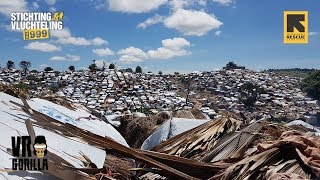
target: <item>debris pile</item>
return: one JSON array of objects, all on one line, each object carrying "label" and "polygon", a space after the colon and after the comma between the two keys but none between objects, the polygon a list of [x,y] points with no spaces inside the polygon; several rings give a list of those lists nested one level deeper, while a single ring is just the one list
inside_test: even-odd
[{"label": "debris pile", "polygon": [[[0,160],[0,176],[9,179],[24,179],[28,178],[43,179],[53,178],[66,179],[267,179],[280,178],[303,179],[315,179],[320,178],[320,138],[314,132],[320,129],[301,123],[305,128],[301,130],[295,126],[300,123],[282,124],[273,123],[267,120],[251,121],[243,121],[243,118],[231,113],[221,113],[214,120],[178,118],[167,112],[163,112],[153,116],[143,117],[138,115],[122,120],[123,124],[118,127],[119,133],[113,126],[91,114],[85,108],[76,106],[72,109],[41,99],[35,98],[28,100],[22,97],[18,98],[0,92],[0,109],[1,113],[0,124]],[[12,148],[11,143],[11,136],[27,136],[34,138],[39,135],[45,135],[47,142],[47,157],[50,168],[46,171],[16,171],[11,169]],[[191,116],[190,111],[177,114]]]}]

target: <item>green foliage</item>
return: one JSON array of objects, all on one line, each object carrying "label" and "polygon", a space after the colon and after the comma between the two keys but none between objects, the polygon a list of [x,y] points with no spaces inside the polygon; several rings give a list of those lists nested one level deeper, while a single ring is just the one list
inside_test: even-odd
[{"label": "green foliage", "polygon": [[45,72],[52,71],[54,70],[50,67],[46,67],[44,70]]},{"label": "green foliage", "polygon": [[224,68],[225,69],[245,69],[245,67],[243,66],[239,66],[232,61],[231,61],[229,62],[228,62]]},{"label": "green foliage", "polygon": [[138,73],[142,73],[142,68],[139,66],[137,66],[135,72]]},{"label": "green foliage", "polygon": [[215,111],[217,113],[219,113],[219,109],[217,105],[215,104],[211,104],[209,107]]},{"label": "green foliage", "polygon": [[234,69],[238,67],[233,61],[231,61],[227,63],[226,66],[227,68]]},{"label": "green foliage", "polygon": [[148,115],[150,114],[150,110],[149,112],[148,108],[142,106],[138,109],[136,109],[136,112],[138,112]]},{"label": "green foliage", "polygon": [[97,67],[95,63],[94,63],[89,66],[89,70],[92,72],[97,71]]},{"label": "green foliage", "polygon": [[27,80],[31,81],[40,82],[40,80],[37,76],[33,75],[28,75],[27,78]]},{"label": "green foliage", "polygon": [[263,71],[266,72],[272,72],[276,74],[276,75],[285,76],[301,77],[304,78],[308,76],[309,74],[318,71],[315,69],[309,69],[303,68],[305,69],[297,68],[292,68],[288,69],[270,69]]},{"label": "green foliage", "polygon": [[159,71],[158,74],[161,75],[163,74],[162,71]]},{"label": "green foliage", "polygon": [[132,68],[127,68],[126,70],[125,68],[125,72],[129,72],[132,73],[133,72]]},{"label": "green foliage", "polygon": [[12,69],[15,68],[15,65],[13,61],[9,60],[7,63],[7,67],[8,69]]},{"label": "green foliage", "polygon": [[36,70],[32,70],[29,72],[34,73],[38,73],[38,71]]},{"label": "green foliage", "polygon": [[109,69],[115,69],[115,66],[112,62],[109,66]]},{"label": "green foliage", "polygon": [[51,85],[49,88],[49,90],[53,92],[54,93],[58,92],[59,91],[59,87],[57,86]]},{"label": "green foliage", "polygon": [[31,62],[27,61],[21,61],[19,64],[20,67],[23,73],[26,74],[29,69],[31,66]]},{"label": "green foliage", "polygon": [[259,99],[259,95],[262,90],[256,85],[250,82],[246,82],[240,87],[239,92],[240,92],[239,101],[244,104],[245,107],[250,108],[254,106],[255,102]]},{"label": "green foliage", "polygon": [[13,87],[25,92],[29,91],[28,90],[28,85],[24,83],[21,82],[18,84],[13,85]]},{"label": "green foliage", "polygon": [[73,72],[74,70],[75,72],[75,66],[71,65],[71,67],[70,65],[68,69]]},{"label": "green foliage", "polygon": [[301,87],[302,91],[306,92],[308,95],[309,96],[315,99],[320,100],[320,70],[318,70],[314,72],[310,74],[310,75],[303,79],[303,81],[301,83]]}]

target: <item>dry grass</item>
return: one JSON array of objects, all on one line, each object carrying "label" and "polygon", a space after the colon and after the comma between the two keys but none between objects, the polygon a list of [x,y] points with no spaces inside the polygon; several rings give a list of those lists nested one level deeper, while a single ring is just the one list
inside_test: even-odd
[{"label": "dry grass", "polygon": [[146,117],[138,117],[126,116],[121,118],[121,124],[118,128],[118,130],[125,139],[130,147],[139,148],[147,137],[153,133],[156,129],[156,128],[167,120],[171,118],[171,115],[167,112],[160,112],[158,114]]}]

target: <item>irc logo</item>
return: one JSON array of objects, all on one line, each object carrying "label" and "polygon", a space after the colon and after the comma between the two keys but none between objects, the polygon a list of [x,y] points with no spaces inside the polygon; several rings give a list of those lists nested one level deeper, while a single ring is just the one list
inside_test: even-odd
[{"label": "irc logo", "polygon": [[308,43],[308,11],[284,11],[284,43],[291,44],[299,44]]},{"label": "irc logo", "polygon": [[[47,153],[47,147],[46,140],[44,136],[36,136],[35,141],[34,139],[34,144],[31,144],[31,137],[29,136],[21,136],[16,137],[11,137],[12,143],[12,155],[16,158],[12,158],[12,170],[30,170],[28,171],[37,170],[35,171],[44,170],[48,170],[48,160],[44,158]],[[35,158],[32,157],[32,152],[37,157]],[[31,146],[33,147],[33,151],[31,150]],[[20,146],[21,148],[21,154],[20,151]]]}]

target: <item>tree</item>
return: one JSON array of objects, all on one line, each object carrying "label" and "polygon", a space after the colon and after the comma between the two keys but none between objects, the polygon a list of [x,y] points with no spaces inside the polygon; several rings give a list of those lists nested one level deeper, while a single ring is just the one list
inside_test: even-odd
[{"label": "tree", "polygon": [[97,71],[97,67],[95,63],[94,63],[90,65],[89,68],[90,71],[93,72]]},{"label": "tree", "polygon": [[241,86],[239,90],[240,93],[239,100],[242,104],[243,103],[246,108],[252,108],[257,100],[259,99],[259,97],[261,90],[258,86],[250,82],[246,82]]},{"label": "tree", "polygon": [[188,105],[189,99],[189,95],[191,90],[191,86],[193,79],[194,78],[190,78],[188,77],[183,76],[179,78],[180,83],[183,85],[187,92],[186,97],[186,105]]},{"label": "tree", "polygon": [[19,64],[21,69],[23,73],[23,74],[27,74],[27,72],[31,66],[31,62],[27,61],[21,61]]},{"label": "tree", "polygon": [[320,70],[318,70],[314,72],[309,74],[306,78],[303,79],[301,83],[301,87],[302,91],[306,92],[308,96],[309,96],[315,99],[320,100]]},{"label": "tree", "polygon": [[230,69],[234,69],[238,67],[233,61],[231,61],[227,63],[226,67]]},{"label": "tree", "polygon": [[13,85],[13,87],[25,92],[28,92],[28,85],[24,83],[21,82],[18,84]]},{"label": "tree", "polygon": [[58,92],[59,91],[59,87],[54,85],[51,85],[49,88],[50,91],[54,93]]},{"label": "tree", "polygon": [[106,67],[106,63],[107,62],[103,61],[102,71],[105,71]]},{"label": "tree", "polygon": [[71,67],[70,65],[68,69],[73,72],[74,70],[75,72],[75,66],[71,65]]},{"label": "tree", "polygon": [[126,70],[125,68],[125,72],[129,72],[132,73],[133,72],[132,68],[127,68]]},{"label": "tree", "polygon": [[160,71],[157,73],[161,76],[163,74],[162,71]]},{"label": "tree", "polygon": [[142,68],[139,66],[137,66],[135,72],[138,73],[142,73]]},{"label": "tree", "polygon": [[7,60],[7,69],[11,69],[15,68],[15,65],[13,61],[9,60],[8,62]]},{"label": "tree", "polygon": [[27,78],[27,80],[32,81],[39,82],[40,80],[37,76],[33,75],[28,75]]},{"label": "tree", "polygon": [[115,66],[112,62],[109,66],[109,69],[115,69]]},{"label": "tree", "polygon": [[53,71],[53,68],[49,67],[47,67],[43,70],[46,72]]}]

